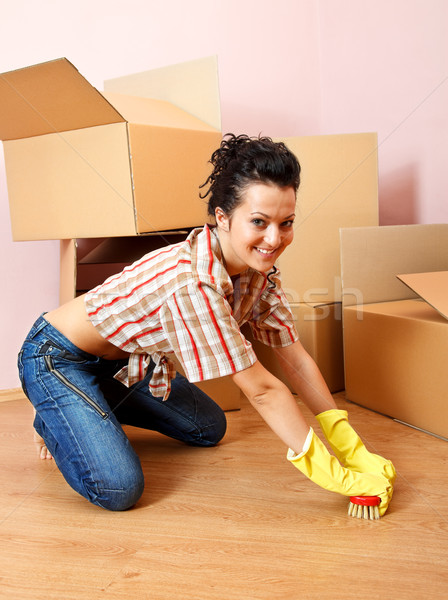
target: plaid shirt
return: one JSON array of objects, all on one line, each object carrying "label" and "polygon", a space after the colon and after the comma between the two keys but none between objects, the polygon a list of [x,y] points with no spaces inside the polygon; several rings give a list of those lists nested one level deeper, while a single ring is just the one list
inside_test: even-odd
[{"label": "plaid shirt", "polygon": [[192,231],[185,241],[153,251],[86,294],[86,312],[101,335],[116,346],[130,353],[128,364],[114,376],[129,387],[144,378],[151,358],[156,365],[149,385],[152,394],[166,399],[170,391],[170,381],[175,375],[175,368],[168,356],[174,353],[180,362],[189,381],[194,382],[230,375],[243,370],[254,364],[257,359],[251,345],[240,332],[240,326],[249,321],[255,339],[271,346],[286,346],[299,339],[277,274],[269,279],[276,284],[271,286],[266,276],[250,268],[232,280],[225,269],[219,241],[213,230],[207,226]]}]

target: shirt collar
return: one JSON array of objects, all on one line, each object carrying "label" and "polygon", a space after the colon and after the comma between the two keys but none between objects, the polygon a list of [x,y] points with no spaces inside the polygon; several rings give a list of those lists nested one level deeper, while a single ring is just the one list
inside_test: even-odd
[{"label": "shirt collar", "polygon": [[202,282],[222,288],[226,294],[233,290],[233,285],[230,277],[225,268],[224,262],[224,258],[218,237],[214,229],[207,225],[200,229],[192,230],[188,238],[191,244],[191,257],[192,273],[197,275]]}]

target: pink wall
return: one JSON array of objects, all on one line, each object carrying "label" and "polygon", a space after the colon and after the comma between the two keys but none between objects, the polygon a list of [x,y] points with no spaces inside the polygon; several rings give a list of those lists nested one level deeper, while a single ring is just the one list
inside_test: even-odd
[{"label": "pink wall", "polygon": [[321,129],[326,133],[368,131],[377,131],[379,140],[380,217],[382,224],[398,224],[448,222],[448,170],[444,164],[448,155],[448,42],[446,34],[448,23],[448,3],[444,0],[398,0],[374,2],[367,0],[321,0],[320,5],[320,38],[322,95],[323,99]]},{"label": "pink wall", "polygon": [[[124,4],[115,0],[82,0],[69,4],[43,0],[36,4],[19,0],[2,9],[0,24],[0,72],[64,56],[70,59],[87,79],[100,90],[105,79],[211,55],[218,55],[223,124],[223,130],[276,136],[375,131],[379,133],[381,213],[382,223],[448,222],[447,205],[441,190],[447,190],[447,170],[442,162],[447,154],[447,42],[445,38],[447,11],[445,0],[338,0],[279,0],[275,3],[257,0],[168,0],[162,3],[151,0],[129,0]],[[0,159],[0,241],[3,288],[0,320],[2,337],[0,389],[17,387],[16,355],[26,331],[39,313],[58,305],[58,242],[12,242],[3,163]]]}]

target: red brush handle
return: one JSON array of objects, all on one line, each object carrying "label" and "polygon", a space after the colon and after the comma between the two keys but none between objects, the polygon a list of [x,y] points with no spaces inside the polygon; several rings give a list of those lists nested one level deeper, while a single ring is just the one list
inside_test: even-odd
[{"label": "red brush handle", "polygon": [[365,506],[376,506],[380,505],[381,500],[379,497],[375,496],[354,496],[350,497],[350,501],[354,504]]}]

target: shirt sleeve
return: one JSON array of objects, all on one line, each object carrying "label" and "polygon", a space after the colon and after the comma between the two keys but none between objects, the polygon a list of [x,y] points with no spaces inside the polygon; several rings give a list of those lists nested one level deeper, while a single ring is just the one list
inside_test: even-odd
[{"label": "shirt sleeve", "polygon": [[195,281],[178,290],[167,299],[160,311],[160,319],[166,339],[179,360],[189,381],[196,382],[234,374],[251,366],[258,360],[250,343],[241,332],[238,324],[232,315],[231,307],[224,296],[212,286],[199,281]]},{"label": "shirt sleeve", "polygon": [[273,347],[282,347],[290,345],[299,339],[295,325],[294,318],[285,295],[280,285],[277,277],[273,277],[273,282],[276,286],[263,292],[254,312],[253,317],[249,322],[254,339],[267,345]]}]

